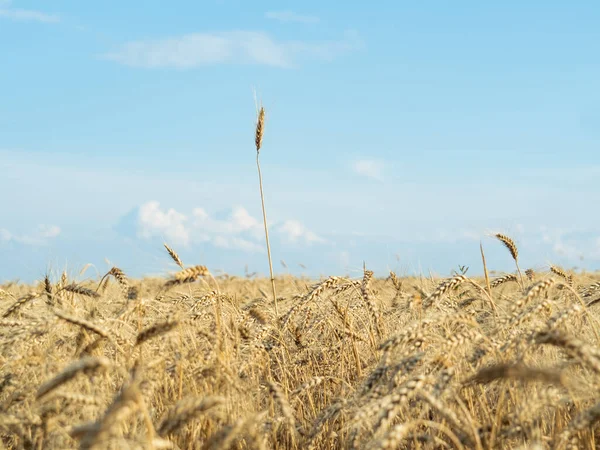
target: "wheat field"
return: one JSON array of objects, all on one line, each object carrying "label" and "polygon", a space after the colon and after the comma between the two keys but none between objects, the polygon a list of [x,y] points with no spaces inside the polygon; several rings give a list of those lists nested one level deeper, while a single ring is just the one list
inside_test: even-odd
[{"label": "wheat field", "polygon": [[[131,280],[116,266],[98,281],[64,274],[55,280],[47,277],[35,285],[11,284],[1,285],[0,447],[8,449],[395,449],[495,449],[596,448],[600,442],[595,422],[600,418],[600,365],[599,328],[600,277],[590,274],[572,274],[558,267],[492,277],[470,278],[463,272],[446,279],[390,276],[376,279],[366,267],[362,278],[352,279],[334,276],[315,281],[288,276],[276,277],[279,316],[270,294],[271,280],[225,276],[213,277],[206,266],[186,266],[172,248],[165,248],[178,268],[163,279]],[[518,262],[517,246],[507,236],[496,235]]]}]

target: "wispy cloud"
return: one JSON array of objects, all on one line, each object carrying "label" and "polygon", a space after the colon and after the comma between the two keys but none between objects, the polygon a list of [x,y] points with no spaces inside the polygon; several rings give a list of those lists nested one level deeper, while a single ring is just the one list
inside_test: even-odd
[{"label": "wispy cloud", "polygon": [[353,171],[357,174],[361,176],[374,179],[379,181],[383,181],[384,169],[385,165],[382,161],[376,160],[366,160],[358,160],[352,163],[352,167]]},{"label": "wispy cloud", "polygon": [[341,54],[362,48],[363,44],[356,32],[348,32],[339,40],[315,42],[293,41],[280,41],[262,31],[227,31],[212,33],[195,33],[163,39],[132,41],[124,44],[115,51],[104,54],[102,58],[132,67],[149,68],[169,68],[188,69],[196,67],[221,64],[254,64],[285,68],[293,67],[302,58],[316,58],[329,60]]},{"label": "wispy cloud", "polygon": [[266,18],[278,21],[285,23],[292,23],[313,24],[317,23],[321,20],[315,16],[299,14],[295,12],[289,11],[270,11],[264,14]]},{"label": "wispy cloud", "polygon": [[56,23],[60,22],[60,16],[56,14],[50,14],[35,10],[32,10],[16,8],[11,7],[11,1],[0,1],[0,18],[3,18],[16,21],[28,21],[46,23]]},{"label": "wispy cloud", "polygon": [[49,240],[53,239],[59,236],[62,230],[56,225],[47,225],[41,224],[34,230],[26,234],[14,234],[6,229],[0,229],[0,243],[5,242],[15,242],[28,245],[43,245],[47,244]]},{"label": "wispy cloud", "polygon": [[[217,247],[241,250],[247,252],[264,252],[264,231],[262,223],[254,217],[243,207],[234,207],[227,216],[220,218],[212,216],[202,208],[194,208],[190,214],[185,214],[172,209],[163,209],[158,202],[151,201],[141,205],[137,212],[135,234],[142,239],[148,239],[159,237],[173,244],[185,246],[201,243],[208,242]],[[302,243],[307,244],[322,243],[326,241],[296,220],[287,220],[281,223],[276,223],[271,226],[273,233],[289,243]]]}]

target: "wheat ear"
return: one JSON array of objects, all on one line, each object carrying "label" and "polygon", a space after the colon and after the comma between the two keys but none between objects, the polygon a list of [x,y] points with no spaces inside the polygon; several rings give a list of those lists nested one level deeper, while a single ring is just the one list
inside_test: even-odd
[{"label": "wheat ear", "polygon": [[517,282],[517,277],[513,274],[508,274],[501,277],[499,277],[493,280],[490,285],[493,288],[497,287],[503,284],[510,282]]},{"label": "wheat ear", "polygon": [[97,298],[101,297],[99,293],[91,289],[73,283],[63,287],[62,290],[88,297]]},{"label": "wheat ear", "polygon": [[27,303],[39,297],[39,294],[34,293],[30,293],[20,298],[15,302],[3,313],[2,318],[6,318],[18,310]]},{"label": "wheat ear", "polygon": [[500,233],[495,234],[495,236],[498,240],[500,240],[509,251],[513,259],[514,259],[519,276],[521,289],[525,288],[524,287],[523,278],[518,262],[518,249],[514,241],[509,237]]},{"label": "wheat ear", "polygon": [[182,269],[184,269],[184,265],[178,254],[170,247],[165,243],[163,244],[166,250],[174,262]]}]

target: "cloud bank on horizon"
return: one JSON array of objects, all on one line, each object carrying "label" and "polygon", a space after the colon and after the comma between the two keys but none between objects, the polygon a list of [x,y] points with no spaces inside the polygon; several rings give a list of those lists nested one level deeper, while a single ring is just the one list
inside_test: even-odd
[{"label": "cloud bank on horizon", "polygon": [[[49,261],[57,268],[61,261],[70,261],[70,271],[91,262],[101,272],[104,257],[123,267],[131,276],[160,275],[173,269],[162,251],[162,244],[167,243],[178,251],[188,263],[203,263],[215,270],[241,274],[243,267],[265,269],[266,260],[263,223],[245,208],[237,205],[216,214],[198,206],[181,211],[154,201],[146,201],[118,219],[112,228],[115,232],[95,238],[93,233],[80,233],[76,236],[68,236],[56,225],[43,225],[22,234],[0,228],[0,249],[15,251],[17,263],[37,264],[36,271],[38,279]],[[438,259],[438,268],[446,265],[446,273],[460,264],[470,265],[473,273],[479,273],[478,244],[483,241],[490,268],[512,271],[512,262],[504,248],[490,236],[499,229],[437,229],[407,236],[384,236],[359,232],[339,233],[334,232],[318,233],[311,230],[298,220],[293,218],[274,221],[270,226],[274,259],[287,261],[285,271],[302,272],[314,275],[328,273],[359,274],[363,260],[381,276],[391,269],[404,274],[417,274],[427,269],[417,263],[428,258]],[[539,270],[550,264],[584,265],[588,262],[600,262],[600,233],[596,230],[559,229],[543,227],[532,230],[518,224],[510,231],[520,249],[522,262]],[[56,257],[71,254],[70,244],[73,240],[82,259]],[[7,279],[16,276],[13,267],[0,264],[0,270]],[[313,254],[320,254],[321,258],[315,260]],[[308,265],[308,270],[298,268]]]}]

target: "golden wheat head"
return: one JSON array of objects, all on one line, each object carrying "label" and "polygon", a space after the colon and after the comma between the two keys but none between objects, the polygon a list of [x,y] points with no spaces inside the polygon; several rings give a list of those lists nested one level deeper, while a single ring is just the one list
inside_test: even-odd
[{"label": "golden wheat head", "polygon": [[259,111],[256,125],[255,138],[255,142],[257,153],[261,151],[263,137],[264,131],[264,126],[265,112],[264,107],[261,106]]},{"label": "golden wheat head", "polygon": [[178,254],[170,247],[165,243],[163,244],[166,250],[174,262],[182,269],[184,269],[184,265]]},{"label": "golden wheat head", "polygon": [[514,241],[509,237],[505,235],[500,233],[496,233],[495,236],[498,240],[500,240],[509,251],[512,257],[515,261],[518,259],[518,249]]}]

